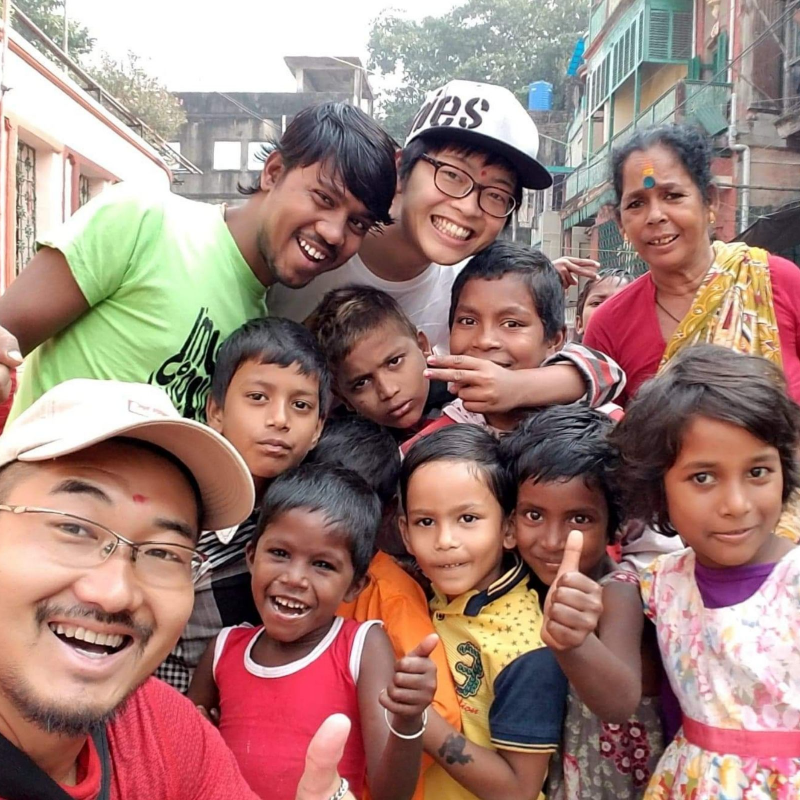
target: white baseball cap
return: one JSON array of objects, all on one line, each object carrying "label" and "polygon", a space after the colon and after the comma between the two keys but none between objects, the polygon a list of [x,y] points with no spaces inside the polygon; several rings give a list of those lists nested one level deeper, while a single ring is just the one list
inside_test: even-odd
[{"label": "white baseball cap", "polygon": [[539,136],[536,125],[522,105],[508,89],[497,85],[461,80],[453,80],[428,94],[425,102],[413,121],[406,145],[420,136],[472,143],[506,158],[516,169],[523,187],[531,189],[546,189],[553,184],[552,176],[538,160]]},{"label": "white baseball cap", "polygon": [[72,379],[55,386],[37,400],[6,428],[0,439],[0,468],[14,461],[39,462],[70,454],[115,437],[133,438],[154,444],[176,457],[196,479],[203,504],[202,527],[210,531],[238,525],[252,513],[255,500],[253,480],[245,462],[231,444],[206,425],[182,418],[164,391],[153,385],[106,380]]}]

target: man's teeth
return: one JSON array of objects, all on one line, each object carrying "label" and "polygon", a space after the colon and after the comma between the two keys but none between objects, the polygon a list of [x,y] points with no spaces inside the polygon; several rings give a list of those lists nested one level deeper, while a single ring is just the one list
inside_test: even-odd
[{"label": "man's teeth", "polygon": [[299,237],[298,242],[301,248],[313,259],[317,261],[321,261],[325,259],[326,255],[315,248],[305,240]]},{"label": "man's teeth", "polygon": [[109,634],[97,633],[86,629],[82,627],[75,627],[67,625],[51,623],[49,627],[55,633],[68,638],[114,649],[120,647],[124,641],[124,636],[117,634]]},{"label": "man's teeth", "polygon": [[650,244],[657,246],[667,244],[671,242],[678,237],[676,235],[671,235],[667,236],[664,236],[657,239],[651,240]]},{"label": "man's teeth", "polygon": [[470,236],[471,232],[469,229],[459,226],[454,223],[439,217],[433,217],[433,225],[442,232],[459,239],[465,240]]},{"label": "man's teeth", "polygon": [[463,566],[463,562],[458,562],[460,563],[448,564],[443,566],[443,569],[450,569],[459,567]]}]

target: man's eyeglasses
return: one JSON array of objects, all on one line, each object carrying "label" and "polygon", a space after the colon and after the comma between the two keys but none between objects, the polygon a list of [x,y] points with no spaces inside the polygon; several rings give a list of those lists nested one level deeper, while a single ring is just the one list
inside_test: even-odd
[{"label": "man's eyeglasses", "polygon": [[420,159],[434,166],[434,183],[437,189],[450,197],[458,199],[466,197],[473,191],[478,191],[478,205],[486,213],[496,218],[505,218],[513,212],[517,204],[513,194],[499,187],[485,185],[478,183],[465,171],[455,166],[423,154]]},{"label": "man's eyeglasses", "polygon": [[173,587],[183,584],[192,585],[203,573],[208,556],[190,547],[177,544],[152,541],[136,543],[93,521],[82,517],[51,509],[16,505],[0,504],[0,512],[9,512],[20,515],[29,514],[35,522],[31,535],[32,543],[37,543],[52,561],[64,566],[79,568],[92,568],[106,561],[123,544],[131,549],[130,557],[139,578],[152,586]]}]

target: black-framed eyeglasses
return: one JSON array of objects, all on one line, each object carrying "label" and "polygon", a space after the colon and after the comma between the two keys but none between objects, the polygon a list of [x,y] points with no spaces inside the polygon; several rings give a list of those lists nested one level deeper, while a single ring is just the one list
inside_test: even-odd
[{"label": "black-framed eyeglasses", "polygon": [[154,586],[171,587],[194,583],[204,572],[208,557],[195,549],[184,545],[154,541],[136,543],[120,535],[103,525],[83,517],[52,509],[18,505],[0,504],[0,512],[10,512],[18,515],[27,514],[36,515],[37,523],[31,536],[31,542],[39,545],[48,558],[63,566],[88,569],[104,563],[123,544],[130,548],[130,557],[139,578],[143,581]]},{"label": "black-framed eyeglasses", "polygon": [[510,215],[516,207],[517,203],[513,194],[502,188],[478,183],[464,170],[451,164],[434,159],[426,154],[421,154],[420,159],[434,166],[434,183],[437,189],[450,197],[458,199],[466,197],[473,191],[478,191],[478,205],[486,213],[496,218],[504,218]]}]

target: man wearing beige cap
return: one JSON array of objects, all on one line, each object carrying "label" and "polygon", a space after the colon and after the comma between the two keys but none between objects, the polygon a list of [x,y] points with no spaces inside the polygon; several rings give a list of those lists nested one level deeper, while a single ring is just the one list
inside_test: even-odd
[{"label": "man wearing beige cap", "polygon": [[[181,418],[163,391],[149,385],[78,379],[59,384],[28,408],[0,439],[0,685],[0,799],[69,798],[84,800],[213,800],[217,798],[254,798],[220,736],[181,694],[149,676],[175,643],[192,609],[194,580],[202,573],[205,557],[195,549],[199,530],[235,526],[251,512],[254,500],[251,476],[235,449],[208,427]],[[348,796],[334,769],[349,728],[344,719],[329,720],[312,743],[306,773],[298,791],[298,800],[323,800]]]}]

